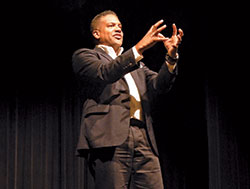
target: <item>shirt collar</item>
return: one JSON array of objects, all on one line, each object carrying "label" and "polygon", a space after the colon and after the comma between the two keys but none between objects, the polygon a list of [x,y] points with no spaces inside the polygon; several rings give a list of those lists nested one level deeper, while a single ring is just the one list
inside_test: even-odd
[{"label": "shirt collar", "polygon": [[95,47],[101,48],[103,50],[110,56],[114,59],[118,56],[121,55],[124,49],[123,47],[120,47],[118,54],[119,55],[116,54],[113,48],[113,47],[105,45],[98,45]]}]

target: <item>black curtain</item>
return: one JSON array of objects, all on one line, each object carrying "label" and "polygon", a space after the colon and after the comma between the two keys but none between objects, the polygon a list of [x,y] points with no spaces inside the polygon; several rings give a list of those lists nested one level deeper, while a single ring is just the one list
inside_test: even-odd
[{"label": "black curtain", "polygon": [[[166,188],[171,189],[250,189],[249,143],[248,114],[247,63],[244,58],[248,54],[243,51],[246,44],[246,32],[242,29],[245,25],[243,8],[236,6],[219,7],[211,2],[204,2],[187,6],[182,6],[177,2],[166,1],[157,3],[153,1],[131,1],[109,0],[105,1],[89,0],[54,0],[50,2],[17,3],[6,7],[7,11],[5,25],[5,40],[1,66],[0,121],[0,142],[1,146],[0,155],[0,187],[8,189],[21,188],[30,189],[75,189],[92,188],[93,182],[89,176],[85,160],[75,156],[80,124],[82,100],[79,96],[71,65],[71,55],[77,49],[83,47],[92,48],[89,31],[89,24],[92,17],[103,10],[108,9],[114,10],[118,15],[123,25],[125,35],[124,42],[125,49],[130,48],[140,40],[153,23],[163,18],[168,26],[164,34],[171,35],[171,24],[174,23],[184,30],[185,35],[180,49],[179,76],[170,93],[161,96],[153,103],[153,112],[155,131],[159,148],[164,181]],[[144,53],[144,63],[153,70],[157,71],[164,60],[165,49],[160,43]]]}]

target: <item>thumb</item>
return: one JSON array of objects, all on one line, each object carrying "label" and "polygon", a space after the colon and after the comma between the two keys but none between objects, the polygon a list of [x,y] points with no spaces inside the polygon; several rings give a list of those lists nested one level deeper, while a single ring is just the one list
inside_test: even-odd
[{"label": "thumb", "polygon": [[164,39],[162,38],[166,38],[165,37],[163,34],[159,33],[158,32],[158,37]]},{"label": "thumb", "polygon": [[159,33],[158,36],[159,38],[164,40],[165,41],[169,40],[169,37],[165,37],[163,34]]}]

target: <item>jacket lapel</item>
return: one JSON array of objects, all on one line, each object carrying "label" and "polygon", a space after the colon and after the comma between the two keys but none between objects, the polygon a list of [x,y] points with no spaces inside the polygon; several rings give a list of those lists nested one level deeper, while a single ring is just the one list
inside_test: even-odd
[{"label": "jacket lapel", "polygon": [[96,50],[99,54],[100,56],[105,58],[105,59],[109,61],[113,60],[111,56],[110,56],[103,50],[101,48],[95,47],[94,50]]},{"label": "jacket lapel", "polygon": [[[115,83],[115,87],[120,91],[128,91],[129,89],[124,77],[123,77]],[[105,58],[107,61],[111,61],[114,59],[110,56],[103,50],[101,48],[95,47],[94,50],[96,50],[101,58]]]}]

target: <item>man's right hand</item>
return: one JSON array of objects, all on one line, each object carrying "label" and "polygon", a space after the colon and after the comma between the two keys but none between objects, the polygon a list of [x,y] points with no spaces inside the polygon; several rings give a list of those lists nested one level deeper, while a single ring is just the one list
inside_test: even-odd
[{"label": "man's right hand", "polygon": [[143,52],[148,49],[154,46],[157,42],[162,41],[164,41],[168,39],[169,38],[165,38],[162,34],[159,33],[162,31],[167,27],[166,25],[160,26],[164,21],[162,20],[160,20],[150,28],[150,29],[146,34],[135,46],[136,49],[139,54],[142,55]]}]

